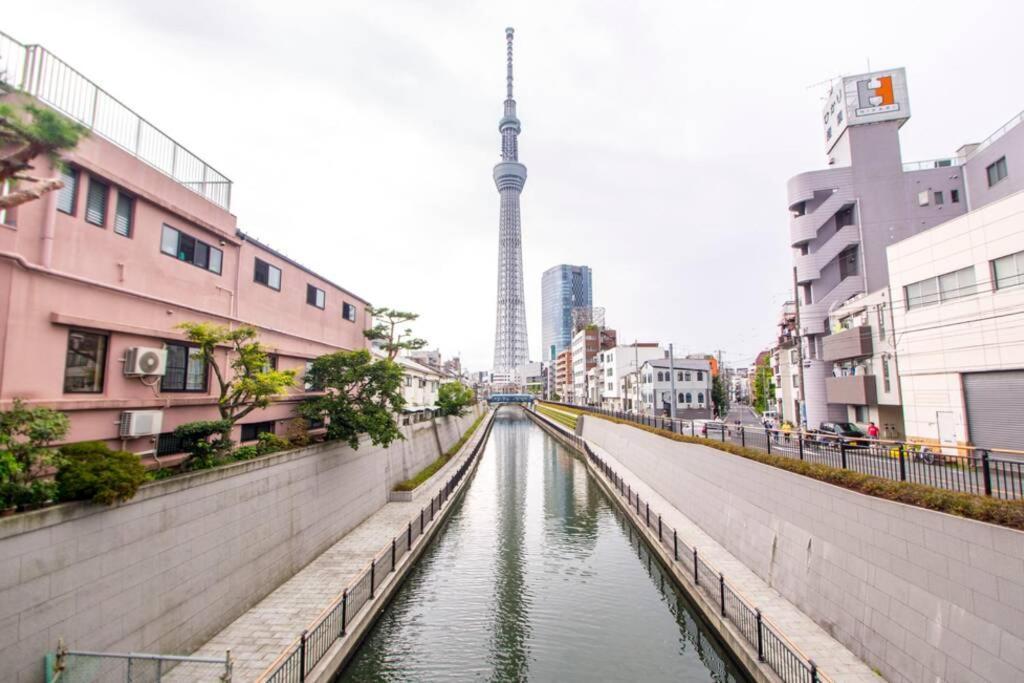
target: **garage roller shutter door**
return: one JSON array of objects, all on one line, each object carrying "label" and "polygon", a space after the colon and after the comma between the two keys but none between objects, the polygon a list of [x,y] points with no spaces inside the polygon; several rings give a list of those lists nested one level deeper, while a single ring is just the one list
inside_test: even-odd
[{"label": "garage roller shutter door", "polygon": [[1024,450],[1024,377],[1024,370],[963,374],[963,381],[970,442],[976,446],[986,448],[1003,448]]}]

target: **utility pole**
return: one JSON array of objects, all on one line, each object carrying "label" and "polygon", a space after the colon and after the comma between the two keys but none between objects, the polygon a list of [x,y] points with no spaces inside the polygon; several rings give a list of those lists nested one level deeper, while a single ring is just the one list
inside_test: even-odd
[{"label": "utility pole", "polygon": [[674,356],[674,348],[672,342],[669,345],[669,363],[670,385],[670,416],[672,419],[676,419],[676,396],[675,379]]},{"label": "utility pole", "polygon": [[794,302],[795,302],[795,325],[799,383],[800,398],[798,402],[798,429],[803,431],[806,424],[806,415],[805,394],[804,371],[800,311],[800,300],[798,283],[797,278],[797,269],[794,265],[793,270]]}]

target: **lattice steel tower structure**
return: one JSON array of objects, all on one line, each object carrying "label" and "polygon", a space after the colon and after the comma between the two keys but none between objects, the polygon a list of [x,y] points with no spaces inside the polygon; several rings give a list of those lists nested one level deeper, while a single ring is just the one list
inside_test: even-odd
[{"label": "lattice steel tower structure", "polygon": [[497,373],[511,373],[515,368],[528,362],[529,358],[523,282],[520,198],[527,176],[526,167],[518,161],[517,139],[521,129],[516,113],[516,103],[513,97],[513,28],[506,28],[507,52],[507,94],[504,104],[504,114],[499,123],[501,138],[501,161],[494,166],[493,175],[500,199],[499,245],[496,322],[494,362],[493,371]]}]

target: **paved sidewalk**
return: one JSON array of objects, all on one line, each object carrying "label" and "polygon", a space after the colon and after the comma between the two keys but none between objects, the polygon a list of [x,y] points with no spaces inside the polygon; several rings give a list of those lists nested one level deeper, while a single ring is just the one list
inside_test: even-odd
[{"label": "paved sidewalk", "polygon": [[[389,502],[283,584],[216,635],[191,655],[206,657],[222,657],[229,648],[234,663],[232,680],[238,683],[248,683],[257,679],[341,593],[344,588],[367,568],[374,557],[395,537],[405,533],[407,526],[441,489],[447,480],[447,475],[434,483],[421,498],[410,502]],[[218,680],[209,678],[210,668],[197,669],[189,665],[180,665],[163,678],[168,681]],[[486,431],[486,412],[484,419],[457,457],[459,461],[465,458]]]},{"label": "paved sidewalk", "polygon": [[754,606],[759,608],[801,652],[817,664],[818,669],[837,683],[879,683],[883,680],[848,649],[828,634],[810,618],[768,585],[752,571],[607,451],[588,441],[593,452],[606,461],[641,498],[645,503],[649,502],[652,514],[659,513],[666,524],[676,529],[680,539],[690,547],[698,547],[702,558],[725,576],[728,582]]}]

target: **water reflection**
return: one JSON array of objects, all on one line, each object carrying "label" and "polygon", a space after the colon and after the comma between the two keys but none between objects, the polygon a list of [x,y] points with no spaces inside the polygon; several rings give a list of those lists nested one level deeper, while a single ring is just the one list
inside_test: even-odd
[{"label": "water reflection", "polygon": [[498,681],[540,680],[739,681],[744,679],[719,643],[712,638],[641,539],[588,476],[584,465],[514,409],[501,409],[475,478],[444,529],[426,552],[340,679],[347,681],[493,680]]}]

